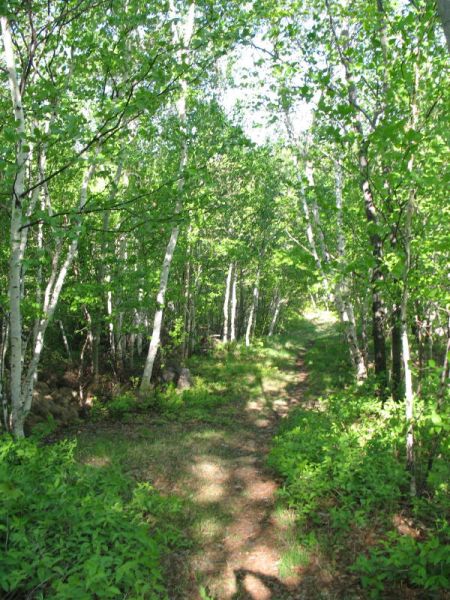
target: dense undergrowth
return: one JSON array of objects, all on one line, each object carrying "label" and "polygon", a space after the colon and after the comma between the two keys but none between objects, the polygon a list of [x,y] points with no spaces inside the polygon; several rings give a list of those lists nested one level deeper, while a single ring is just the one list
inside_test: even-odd
[{"label": "dense undergrowth", "polygon": [[[404,409],[402,405],[389,401],[381,403],[371,381],[360,387],[350,383],[346,374],[348,370],[340,336],[329,329],[315,334],[315,342],[306,353],[306,361],[309,371],[308,395],[321,400],[313,407],[296,409],[282,427],[274,442],[269,461],[286,479],[281,495],[282,502],[295,510],[299,529],[299,539],[307,540],[306,546],[314,546],[333,560],[338,570],[344,568],[358,576],[370,597],[400,597],[405,586],[418,592],[420,598],[437,598],[439,593],[450,588],[450,530],[447,519],[450,513],[449,480],[449,432],[444,413],[437,414],[433,368],[431,364],[427,383],[429,396],[418,403],[415,427],[416,441],[416,474],[419,490],[418,496],[412,500],[409,495],[409,475],[406,471]],[[303,324],[304,335],[312,337],[311,323]]]},{"label": "dense undergrowth", "polygon": [[291,362],[296,349],[268,348],[257,340],[251,349],[239,346],[219,347],[213,355],[192,357],[189,365],[195,375],[195,386],[180,393],[171,385],[142,397],[131,390],[108,401],[95,400],[88,422],[55,433],[56,424],[54,420],[36,427],[32,438],[17,442],[6,436],[0,439],[0,597],[11,598],[105,599],[112,598],[149,599],[183,597],[183,581],[169,582],[173,553],[188,552],[193,543],[201,544],[207,522],[219,523],[218,538],[229,515],[211,514],[208,508],[194,506],[192,499],[172,493],[158,493],[152,482],[160,473],[188,491],[191,478],[192,452],[201,453],[211,438],[220,440],[220,452],[227,452],[225,444],[243,424],[236,421],[236,410],[244,409],[246,402],[261,395],[262,379],[266,376],[276,378],[279,372],[274,363]]},{"label": "dense undergrowth", "polygon": [[74,457],[75,443],[66,441],[49,446],[38,445],[34,439],[16,442],[3,437],[0,447],[0,540],[2,551],[0,555],[0,588],[3,598],[54,598],[72,600],[90,598],[167,598],[161,561],[173,545],[181,545],[185,542],[174,524],[180,508],[176,502],[161,496],[145,482],[134,487],[124,473],[114,468],[100,470],[77,463]]},{"label": "dense undergrowth", "polygon": [[196,378],[193,387],[180,393],[172,387],[156,390],[143,399],[131,391],[106,402],[95,401],[88,426],[72,433],[73,439],[47,444],[43,435],[17,443],[4,436],[0,442],[0,596],[7,598],[183,598],[186,572],[169,582],[173,553],[189,554],[195,545],[200,549],[206,535],[212,544],[219,545],[231,514],[215,505],[200,505],[195,502],[195,487],[205,483],[192,480],[192,462],[202,456],[221,461],[229,452],[239,452],[238,441],[247,426],[236,415],[244,415],[246,403],[262,399],[270,407],[285,385],[284,369],[291,369],[300,349],[308,375],[306,385],[283,392],[299,396],[301,405],[281,424],[268,461],[284,478],[279,504],[295,514],[296,530],[294,540],[286,540],[287,555],[280,568],[305,564],[319,554],[360,593],[361,582],[368,598],[397,598],[411,592],[415,598],[437,598],[449,587],[450,573],[449,537],[449,438],[444,411],[436,414],[434,396],[437,384],[432,364],[423,386],[424,399],[419,402],[415,427],[419,494],[412,502],[409,493],[409,476],[405,469],[403,406],[389,401],[382,405],[371,382],[355,387],[341,336],[334,323],[303,321],[294,324],[292,334],[266,342],[256,341],[251,349],[240,346],[219,347],[211,356],[192,357],[189,365]]}]

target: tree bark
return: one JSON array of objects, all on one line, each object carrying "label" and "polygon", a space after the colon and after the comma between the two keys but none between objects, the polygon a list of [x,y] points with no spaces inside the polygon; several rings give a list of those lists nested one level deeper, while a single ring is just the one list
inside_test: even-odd
[{"label": "tree bark", "polygon": [[260,275],[258,270],[255,284],[253,290],[252,299],[252,303],[249,314],[246,331],[245,342],[247,347],[251,346],[250,345],[252,331],[255,327],[255,323],[258,306],[259,294],[259,279]]},{"label": "tree bark", "polygon": [[437,0],[437,8],[444,32],[446,38],[448,51],[450,54],[450,0]]},{"label": "tree bark", "polygon": [[[144,392],[149,389],[155,361],[160,343],[161,331],[164,311],[164,307],[170,269],[179,234],[179,226],[175,225],[172,229],[169,241],[166,250],[161,271],[159,289],[156,301],[157,305],[154,318],[153,330],[140,388]],[[180,215],[182,208],[182,196],[185,182],[183,174],[187,164],[188,152],[186,126],[187,122],[186,113],[186,106],[188,87],[187,80],[181,79],[181,93],[176,105],[177,112],[183,137],[181,155],[179,164],[178,197],[175,214]],[[180,46],[178,53],[178,60],[182,63],[184,51],[189,54],[189,47],[193,32],[195,20],[195,2],[189,5],[188,12],[180,29],[174,22],[173,27],[175,40]],[[176,17],[176,11],[171,1],[171,10]]]},{"label": "tree bark", "polygon": [[16,170],[12,193],[10,231],[9,285],[8,290],[10,318],[10,341],[11,355],[10,359],[11,421],[11,428],[16,438],[24,437],[23,423],[24,419],[21,388],[22,372],[22,325],[21,302],[21,273],[22,267],[21,248],[22,205],[25,188],[26,167],[28,156],[25,145],[25,118],[23,109],[21,93],[17,77],[15,55],[10,26],[8,18],[1,16],[1,26],[5,60],[8,76],[17,134],[16,155]]},{"label": "tree bark", "polygon": [[345,29],[341,32],[342,44],[340,43],[331,11],[329,0],[325,0],[328,12],[331,31],[340,57],[347,84],[348,103],[353,107],[355,114],[353,125],[354,130],[360,139],[358,157],[359,183],[362,194],[369,232],[369,239],[374,260],[371,282],[372,292],[372,334],[374,349],[375,372],[378,379],[381,397],[384,397],[387,384],[386,344],[384,326],[384,308],[380,289],[383,278],[382,264],[383,250],[382,239],[377,231],[378,221],[378,216],[369,177],[368,141],[363,126],[361,109],[358,100],[358,96],[352,69],[352,63],[347,53],[349,42],[349,32]]},{"label": "tree bark", "polygon": [[391,332],[392,350],[392,364],[391,387],[393,399],[397,402],[401,400],[402,368],[402,339],[401,316],[401,305],[394,305],[391,324],[392,328]]},{"label": "tree bark", "polygon": [[231,285],[233,269],[233,263],[230,263],[228,270],[226,281],[225,294],[223,308],[224,321],[223,330],[223,343],[227,343],[229,338],[229,321],[230,305]]},{"label": "tree bark", "polygon": [[[334,297],[342,325],[343,324],[353,366],[356,372],[356,376],[358,381],[366,379],[367,373],[363,354],[359,347],[353,305],[349,297],[347,280],[345,276],[338,273]],[[340,163],[336,160],[335,167],[335,193],[337,216],[337,245],[339,262],[343,262],[345,254],[345,239],[343,223],[342,171]]]},{"label": "tree bark", "polygon": [[236,328],[237,306],[237,266],[235,265],[233,276],[232,284],[231,299],[231,304],[230,327],[230,341],[232,342],[236,341]]}]

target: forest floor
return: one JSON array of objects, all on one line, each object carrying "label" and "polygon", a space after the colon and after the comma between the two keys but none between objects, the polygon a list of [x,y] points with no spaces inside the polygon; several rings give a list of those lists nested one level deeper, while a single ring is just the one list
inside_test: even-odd
[{"label": "forest floor", "polygon": [[[266,463],[271,441],[281,421],[294,406],[314,404],[315,382],[309,382],[305,352],[313,337],[326,336],[333,324],[323,316],[297,332],[251,348],[218,349],[213,357],[196,357],[189,365],[196,378],[195,387],[178,400],[175,391],[171,403],[157,415],[132,414],[117,422],[90,423],[78,430],[78,459],[94,468],[117,469],[138,482],[148,482],[160,493],[178,498],[183,507],[183,522],[178,526],[185,531],[190,542],[187,547],[174,550],[167,563],[170,599],[269,600],[358,597],[357,589],[352,595],[342,595],[342,582],[334,569],[320,556],[308,555],[298,542],[294,515],[277,501],[277,491],[282,483]],[[319,386],[326,385],[327,369],[325,364]]]}]

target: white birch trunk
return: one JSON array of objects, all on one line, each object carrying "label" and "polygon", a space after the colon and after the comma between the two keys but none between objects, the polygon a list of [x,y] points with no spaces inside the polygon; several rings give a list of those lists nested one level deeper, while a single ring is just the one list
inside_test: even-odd
[{"label": "white birch trunk", "polygon": [[3,385],[5,374],[5,362],[6,354],[9,342],[9,322],[5,314],[5,316],[2,320],[0,340],[0,403],[2,407],[3,415],[3,422],[5,430],[8,430],[9,426],[9,414],[7,398],[3,389]]},{"label": "white birch trunk", "polygon": [[254,330],[256,317],[256,313],[258,308],[259,292],[259,272],[258,272],[255,285],[253,289],[252,299],[252,303],[249,315],[247,324],[245,342],[247,347],[251,346],[250,345],[252,330]]},{"label": "white birch trunk", "polygon": [[190,282],[191,274],[190,251],[190,245],[188,240],[187,259],[185,271],[184,301],[184,305],[183,324],[184,328],[182,346],[182,356],[184,360],[188,355],[189,347],[190,325],[191,318],[190,317]]},{"label": "white birch trunk", "polygon": [[1,16],[1,26],[5,60],[8,76],[18,140],[16,147],[16,170],[12,194],[10,232],[10,250],[8,295],[9,299],[11,363],[10,376],[11,402],[11,427],[14,434],[18,438],[24,436],[23,425],[24,420],[21,389],[22,371],[22,326],[21,303],[21,273],[22,267],[21,244],[22,204],[24,199],[26,168],[28,155],[25,149],[25,120],[20,89],[17,77],[14,49],[8,18]]},{"label": "white birch trunk", "polygon": [[[110,213],[107,209],[103,215],[101,247],[101,258],[99,268],[99,276],[100,284],[109,286],[111,279],[106,258],[107,249],[108,245],[107,234],[110,222]],[[112,362],[116,365],[116,354],[113,319],[112,320],[113,304],[112,292],[108,289],[106,293],[106,310],[108,318],[108,332]],[[113,185],[107,202],[112,205],[116,197],[120,182],[123,166],[123,161],[120,157],[117,167],[113,182]],[[100,324],[96,332],[94,341],[95,347],[95,377],[98,377],[98,356],[101,333]]]},{"label": "white birch trunk", "polygon": [[[124,359],[126,352],[126,339],[123,330],[124,314],[123,310],[119,310],[117,317],[116,338],[116,354],[117,366],[119,370],[124,370]],[[126,264],[128,256],[127,253],[126,237],[122,235],[118,240],[117,249],[118,256],[120,264]],[[123,298],[119,298],[119,308],[123,302]]]},{"label": "white birch trunk", "polygon": [[[300,199],[305,221],[305,231],[309,246],[316,265],[317,271],[319,272],[327,300],[329,296],[330,285],[324,270],[321,258],[318,251],[309,208],[301,176],[299,171],[300,167],[298,158],[294,153],[293,158],[294,164],[297,170],[297,178],[300,185]],[[296,138],[289,113],[285,110],[285,119],[288,136],[292,144],[298,145],[298,141]],[[310,161],[307,161],[305,171],[305,173],[309,186],[314,187],[314,182],[312,166]],[[325,248],[325,242],[320,228],[319,215],[317,205],[315,205],[315,214],[312,215],[317,219],[317,231],[322,234],[323,248],[323,256],[325,260],[328,255]]]},{"label": "white birch trunk", "polygon": [[230,302],[230,294],[232,277],[233,267],[233,263],[230,263],[228,270],[226,281],[225,294],[224,302],[223,307],[224,323],[223,330],[223,343],[227,343],[229,338],[228,339],[229,329],[229,314],[230,310],[229,306]]},{"label": "white birch trunk", "polygon": [[411,229],[413,210],[413,191],[412,193],[407,208],[405,232],[405,252],[406,258],[404,276],[404,286],[401,307],[401,333],[402,351],[405,385],[405,414],[407,426],[406,444],[407,466],[410,473],[410,492],[412,496],[416,496],[415,462],[414,451],[414,429],[413,425],[414,415],[414,395],[412,378],[410,350],[408,335],[407,311],[408,299],[408,277],[411,261],[410,251]]},{"label": "white birch trunk", "polygon": [[148,352],[141,383],[141,391],[145,391],[149,389],[155,361],[159,347],[164,308],[165,296],[167,288],[169,273],[174,251],[176,246],[179,230],[178,226],[173,228],[165,254],[161,272],[159,289],[157,297],[157,307],[154,317],[153,330]]},{"label": "white birch trunk", "polygon": [[60,329],[64,347],[66,351],[67,355],[69,361],[72,362],[72,357],[70,347],[68,341],[67,335],[66,335],[63,323],[60,319],[58,322]]},{"label": "white birch trunk", "polygon": [[274,334],[275,328],[279,318],[279,316],[283,302],[282,298],[278,295],[277,295],[275,303],[274,310],[271,322],[270,324],[268,336],[270,337]]},{"label": "white birch trunk", "polygon": [[136,341],[137,351],[139,357],[143,356],[142,355],[143,347],[143,343],[142,326],[143,324],[147,325],[146,321],[146,317],[144,318],[142,313],[142,309],[141,307],[143,295],[143,290],[139,289],[138,295],[139,303],[139,308],[136,312],[136,322],[138,329]]},{"label": "white birch trunk", "polygon": [[[328,263],[330,259],[330,256],[327,249],[321,225],[319,211],[316,199],[314,194],[312,204],[312,208],[313,220],[317,234],[318,239],[321,252],[321,255],[326,263]],[[309,186],[313,188],[315,187],[314,175],[313,166],[311,161],[307,161],[306,165],[305,172]]]},{"label": "white birch trunk", "polygon": [[[407,429],[406,440],[406,445],[407,467],[410,473],[410,493],[412,497],[416,495],[415,457],[414,440],[414,395],[411,366],[410,363],[410,349],[408,335],[408,304],[409,290],[408,281],[411,264],[411,250],[412,222],[414,210],[415,192],[414,187],[410,192],[406,209],[405,230],[404,236],[405,252],[405,262],[403,278],[403,292],[401,306],[401,337],[403,362],[405,385],[405,413]],[[419,82],[419,70],[417,62],[415,65],[415,79],[413,99],[411,105],[412,110],[411,121],[411,128],[416,129],[418,117],[417,98],[417,93]],[[414,156],[412,155],[408,163],[408,171],[412,173],[414,162]]]},{"label": "white birch trunk", "polygon": [[237,266],[235,265],[232,284],[231,297],[231,304],[230,327],[230,341],[232,342],[236,341],[236,327],[237,305]]},{"label": "white birch trunk", "polygon": [[[165,254],[161,271],[159,288],[156,302],[157,306],[154,318],[153,330],[140,387],[141,391],[145,391],[149,389],[155,361],[160,343],[161,330],[163,318],[165,298],[167,288],[170,269],[179,233],[179,228],[177,224],[172,230]],[[180,214],[182,207],[182,197],[184,186],[183,172],[187,164],[188,153],[186,129],[186,105],[188,85],[186,80],[181,80],[181,96],[176,104],[177,113],[180,122],[183,139],[179,168],[178,197],[175,213]],[[195,21],[195,3],[192,3],[182,25],[178,28],[176,24],[173,25],[175,42],[181,46],[178,52],[178,61],[182,61],[184,52],[189,53],[189,47],[193,32]],[[173,2],[170,3],[171,12],[176,16],[176,12]]]}]

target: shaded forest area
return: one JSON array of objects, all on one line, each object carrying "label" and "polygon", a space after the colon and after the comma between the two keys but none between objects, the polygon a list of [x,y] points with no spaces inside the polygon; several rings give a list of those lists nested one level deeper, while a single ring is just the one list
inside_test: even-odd
[{"label": "shaded forest area", "polygon": [[238,3],[231,0],[50,0],[0,0],[0,216],[0,596],[6,598],[130,598],[287,600],[291,598],[450,598],[450,424],[449,418],[450,302],[449,103],[450,2],[415,0],[287,0]]}]

